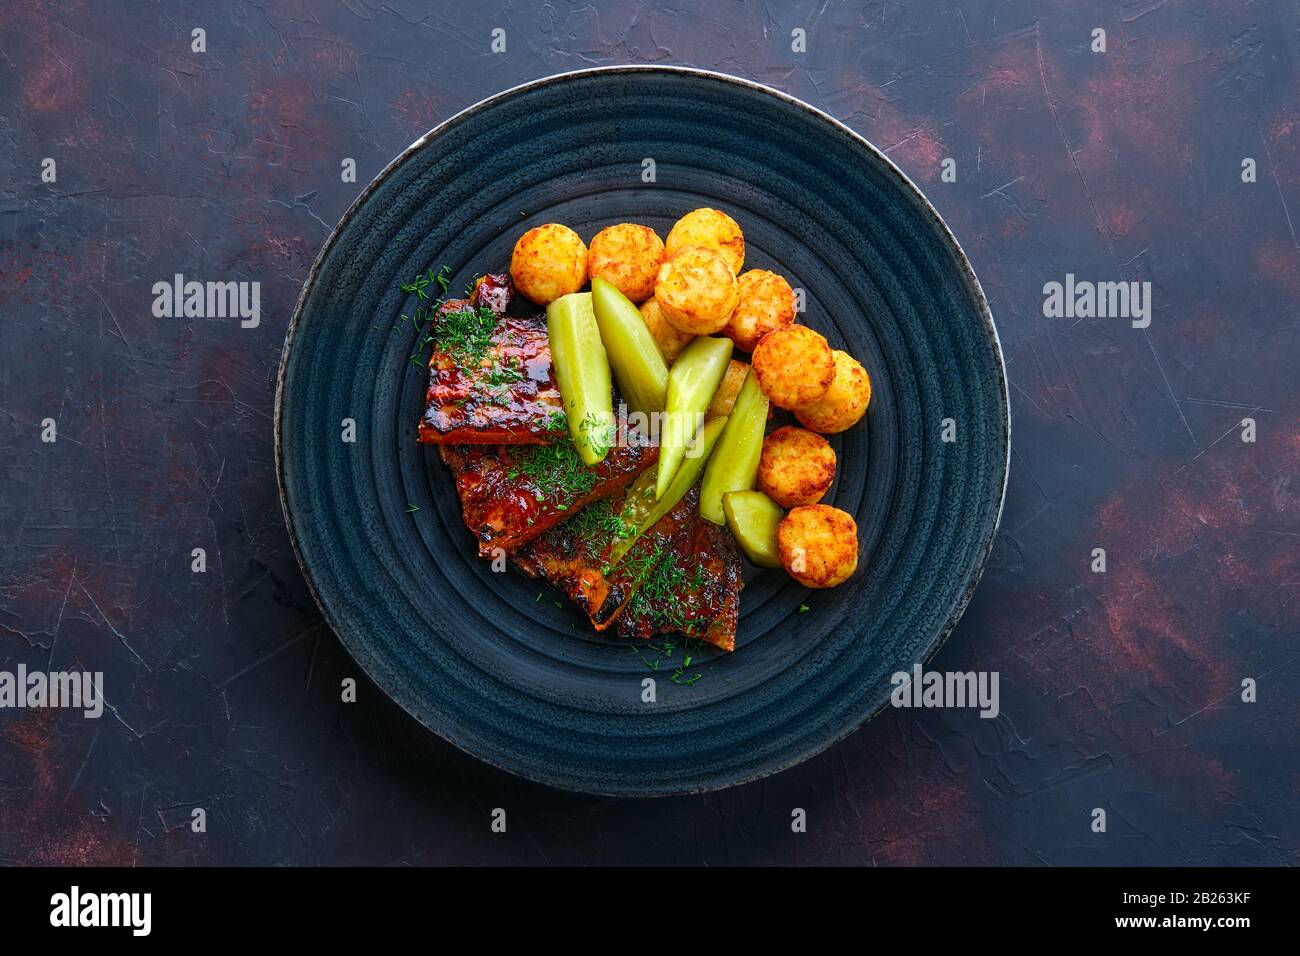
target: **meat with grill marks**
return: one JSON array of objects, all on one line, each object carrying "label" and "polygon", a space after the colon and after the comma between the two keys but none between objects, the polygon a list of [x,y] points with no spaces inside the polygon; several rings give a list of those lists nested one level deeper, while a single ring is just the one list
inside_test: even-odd
[{"label": "meat with grill marks", "polygon": [[743,586],[742,567],[734,541],[726,529],[713,524],[696,513],[690,533],[683,546],[661,551],[618,618],[617,633],[627,639],[648,639],[658,634],[680,633],[703,640],[727,651],[734,650],[740,590]]},{"label": "meat with grill marks", "polygon": [[479,556],[492,557],[499,547],[509,554],[590,503],[618,495],[630,481],[655,462],[659,448],[630,443],[613,447],[603,461],[594,466],[585,466],[567,435],[567,425],[550,433],[553,444],[535,446],[515,445],[446,445],[441,449],[443,459],[453,473],[461,501],[464,521],[479,540]]},{"label": "meat with grill marks", "polygon": [[436,308],[430,328],[432,339],[426,407],[417,431],[420,442],[443,444],[541,444],[553,441],[552,424],[564,414],[561,396],[554,377],[544,315],[516,316],[507,313],[513,294],[506,274],[482,276],[468,299],[450,299]]},{"label": "meat with grill marks", "polygon": [[629,532],[619,517],[623,496],[596,502],[532,541],[514,555],[517,566],[529,576],[545,580],[562,592],[587,615],[595,630],[603,631],[614,622],[641,582],[650,557],[659,553],[684,549],[693,531],[699,492],[693,490],[655,524],[638,537],[626,555],[613,567],[609,565],[611,548]]},{"label": "meat with grill marks", "polygon": [[646,640],[656,635],[680,632],[730,651],[734,649],[740,589],[743,585],[740,557],[729,533],[698,515],[698,485],[635,542],[626,555],[611,569],[608,564],[609,553],[620,532],[618,498],[598,502],[533,541],[514,555],[517,565],[530,576],[542,578],[564,593],[587,615],[598,632],[617,624],[617,633],[625,639]]}]

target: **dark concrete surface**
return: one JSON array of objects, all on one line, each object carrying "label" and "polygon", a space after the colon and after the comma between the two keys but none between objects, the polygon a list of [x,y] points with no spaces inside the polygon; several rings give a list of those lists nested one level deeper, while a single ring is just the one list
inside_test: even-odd
[{"label": "dark concrete surface", "polygon": [[[1300,661],[1300,278],[1296,8],[1284,2],[1196,2],[640,3],[193,2],[160,3],[5,3],[0,25],[0,668],[103,670],[110,709],[97,722],[66,711],[0,710],[0,862],[23,864],[470,863],[1286,864],[1300,862]],[[290,550],[275,489],[271,425],[274,378],[288,318],[305,274],[329,230],[365,182],[422,132],[480,98],[529,79],[584,66],[630,62],[694,64],[763,81],[824,108],[875,142],[926,190],[972,258],[1000,327],[1013,390],[1013,465],[1002,529],[981,589],[936,666],[1000,672],[1001,717],[982,721],[969,711],[889,712],[830,752],[780,777],[711,796],[641,802],[570,796],[507,777],[424,733],[368,684],[320,620]],[[1042,285],[1065,277],[1152,282],[1155,312],[1147,330],[1120,319],[1045,319]],[[179,272],[192,279],[260,281],[262,321],[154,318],[152,285]],[[340,702],[340,681],[360,677],[359,703]],[[492,808],[508,809],[508,833],[489,832]],[[791,808],[807,809],[808,833],[790,833]],[[506,53],[488,52],[493,28],[506,29]],[[340,181],[344,158],[356,158],[359,183]],[[790,52],[793,28],[807,30],[807,53]],[[192,28],[206,29],[207,52],[191,52]],[[1257,680],[1258,702],[1241,701],[1242,679]],[[1107,550],[1107,573],[1089,571],[1096,547]],[[1092,809],[1107,810],[1107,832],[1091,832]],[[193,548],[206,549],[207,573],[191,572]],[[207,810],[207,832],[190,830],[193,808]],[[1090,51],[1093,28],[1106,30],[1107,52]],[[1257,421],[1257,442],[1240,440],[1245,417]],[[943,159],[956,159],[957,181],[941,181]],[[57,442],[40,441],[45,418],[57,422]],[[41,181],[44,158],[56,160],[56,182]],[[1256,160],[1256,182],[1241,181],[1246,157]]]}]

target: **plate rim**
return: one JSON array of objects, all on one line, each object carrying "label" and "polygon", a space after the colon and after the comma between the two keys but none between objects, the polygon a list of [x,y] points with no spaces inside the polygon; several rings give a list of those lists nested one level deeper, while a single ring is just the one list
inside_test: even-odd
[{"label": "plate rim", "polygon": [[433,727],[378,681],[359,655],[350,638],[339,630],[320,596],[300,548],[288,501],[284,472],[282,430],[285,382],[291,350],[307,299],[318,280],[321,267],[353,216],[398,167],[440,135],[505,99],[528,90],[571,79],[599,75],[665,74],[701,78],[772,96],[826,124],[855,145],[866,150],[914,198],[945,238],[959,263],[965,284],[973,291],[985,333],[993,345],[1002,411],[1001,487],[994,521],[981,547],[969,583],[921,664],[929,661],[942,649],[966,610],[982,578],[1001,524],[1009,481],[1011,446],[1010,396],[1005,357],[1000,336],[986,296],[967,255],[946,221],[916,183],[878,147],[836,117],[794,96],[762,83],[719,71],[673,64],[614,64],[555,73],[509,87],[469,105],[425,132],[401,151],[358,193],[326,237],[305,278],[288,324],[277,371],[273,419],[274,457],[277,488],[284,524],[295,559],[321,617],[356,664],[385,695],[418,724],[458,750],[511,775],[563,791],[624,798],[666,797],[715,792],[770,777],[811,760],[854,734],[883,711],[888,701],[847,724],[841,731],[803,751],[750,774],[693,788],[630,793],[591,786],[573,787],[503,765],[460,744]]}]

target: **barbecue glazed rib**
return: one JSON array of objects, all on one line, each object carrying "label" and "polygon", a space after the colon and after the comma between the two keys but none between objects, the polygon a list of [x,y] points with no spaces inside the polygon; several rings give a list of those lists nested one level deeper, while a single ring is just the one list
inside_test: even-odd
[{"label": "barbecue glazed rib", "polygon": [[632,598],[625,605],[617,623],[618,634],[625,639],[647,640],[657,634],[680,633],[703,640],[727,651],[734,650],[740,590],[743,586],[741,561],[730,532],[693,512],[693,526],[683,546],[660,551]]},{"label": "barbecue glazed rib", "polygon": [[614,569],[607,566],[608,552],[622,530],[618,519],[618,498],[594,503],[514,553],[516,564],[528,575],[543,579],[561,591],[587,615],[598,632],[616,623],[618,634],[625,639],[646,640],[656,635],[680,632],[730,651],[734,649],[740,589],[743,585],[740,558],[729,533],[698,515],[698,486],[641,536]]},{"label": "barbecue glazed rib", "polygon": [[543,579],[562,592],[587,615],[595,630],[603,631],[614,621],[635,592],[653,556],[661,552],[686,549],[693,529],[699,492],[692,490],[660,520],[640,536],[620,562],[611,569],[608,564],[611,547],[629,531],[618,518],[623,497],[595,502],[527,544],[514,555],[517,566],[531,577]]},{"label": "barbecue glazed rib", "polygon": [[590,503],[617,495],[630,481],[656,461],[658,447],[630,444],[613,447],[602,462],[591,468],[583,463],[567,434],[567,426],[561,417],[547,436],[555,443],[546,445],[443,445],[442,458],[452,471],[460,498],[465,524],[478,537],[480,557],[492,557],[499,547],[510,553]]},{"label": "barbecue glazed rib", "polygon": [[443,444],[542,444],[554,439],[549,430],[553,417],[564,412],[561,397],[554,378],[544,315],[521,317],[505,314],[513,296],[507,275],[484,275],[477,283],[469,299],[453,299],[439,305],[430,327],[432,341],[426,409],[417,429],[420,442]]}]

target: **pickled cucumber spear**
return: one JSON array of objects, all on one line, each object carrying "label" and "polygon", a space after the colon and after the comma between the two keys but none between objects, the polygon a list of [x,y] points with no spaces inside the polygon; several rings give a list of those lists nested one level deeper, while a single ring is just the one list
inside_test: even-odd
[{"label": "pickled cucumber spear", "polygon": [[593,310],[591,293],[571,293],[555,300],[547,306],[547,327],[554,372],[564,405],[571,436],[579,454],[585,464],[592,466],[603,460],[614,443],[616,428],[612,405],[610,366]]},{"label": "pickled cucumber spear", "polygon": [[776,568],[782,566],[777,540],[777,528],[784,516],[782,509],[766,495],[759,491],[732,491],[724,494],[722,500],[728,527],[750,561],[759,566]]},{"label": "pickled cucumber spear", "polygon": [[687,447],[695,438],[696,430],[724,375],[733,349],[731,339],[700,336],[691,341],[678,356],[669,373],[666,401],[666,411],[660,432],[659,456],[657,470],[656,497],[662,498],[687,452]]},{"label": "pickled cucumber spear", "polygon": [[608,559],[609,566],[613,567],[625,556],[640,535],[649,529],[673,508],[698,480],[716,446],[727,421],[727,415],[706,422],[699,435],[699,454],[685,459],[670,482],[664,494],[656,499],[654,495],[655,470],[644,472],[630,488],[619,514],[621,525],[629,530],[625,537],[619,538],[612,547]]},{"label": "pickled cucumber spear", "polygon": [[728,492],[750,490],[755,486],[768,414],[769,401],[761,389],[756,375],[751,368],[747,374],[734,403],[726,426],[719,439],[715,454],[711,458],[703,478],[700,496],[700,512],[703,517],[717,525],[726,524],[726,517],[723,507],[723,496]]},{"label": "pickled cucumber spear", "polygon": [[614,377],[630,411],[648,414],[664,411],[669,377],[668,368],[638,308],[612,284],[601,278],[592,278],[592,303],[601,338],[607,353]]}]

